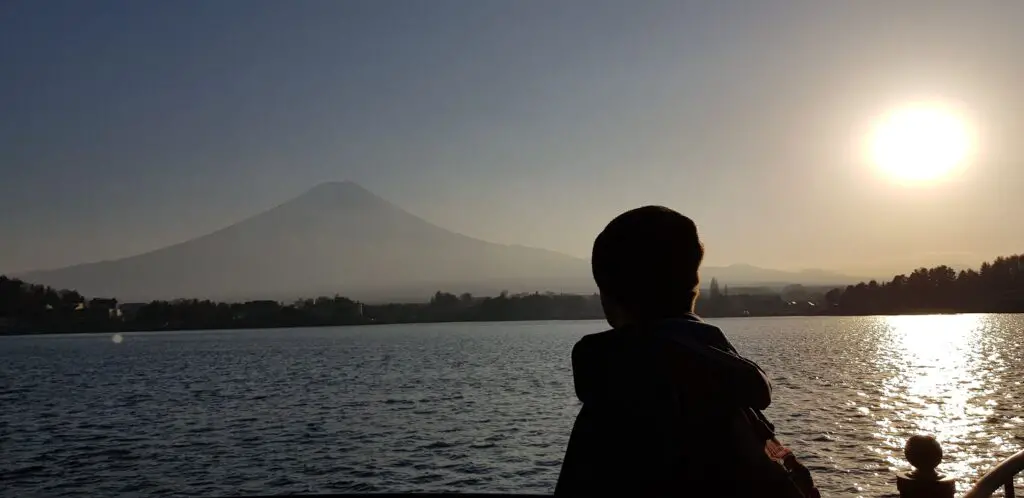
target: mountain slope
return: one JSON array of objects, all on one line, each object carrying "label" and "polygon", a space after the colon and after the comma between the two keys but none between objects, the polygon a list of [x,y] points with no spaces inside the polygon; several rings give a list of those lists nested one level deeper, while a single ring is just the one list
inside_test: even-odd
[{"label": "mountain slope", "polygon": [[341,293],[364,298],[386,298],[414,294],[421,298],[437,288],[484,291],[486,287],[519,287],[528,283],[549,284],[555,291],[559,281],[587,285],[588,267],[586,261],[546,250],[490,243],[451,232],[408,213],[354,183],[325,183],[286,203],[231,226],[196,239],[128,258],[24,275],[25,280],[65,288],[74,288],[87,295],[115,296],[123,300],[189,297],[228,299],[274,298],[283,299],[311,295]]}]

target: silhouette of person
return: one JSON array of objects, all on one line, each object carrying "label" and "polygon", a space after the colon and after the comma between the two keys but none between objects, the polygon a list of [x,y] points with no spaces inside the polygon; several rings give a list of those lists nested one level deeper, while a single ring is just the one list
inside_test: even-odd
[{"label": "silhouette of person", "polygon": [[705,253],[693,220],[663,206],[646,206],[623,213],[610,222],[594,241],[592,267],[607,321],[613,329],[583,337],[572,349],[572,364],[576,394],[582,405],[572,431],[555,491],[555,496],[709,496],[724,497],[755,496],[790,497],[815,496],[809,474],[801,465],[796,471],[801,482],[781,463],[791,453],[774,439],[774,427],[760,414],[771,402],[771,386],[763,371],[753,362],[739,355],[721,331],[693,314],[699,283],[698,272]]}]

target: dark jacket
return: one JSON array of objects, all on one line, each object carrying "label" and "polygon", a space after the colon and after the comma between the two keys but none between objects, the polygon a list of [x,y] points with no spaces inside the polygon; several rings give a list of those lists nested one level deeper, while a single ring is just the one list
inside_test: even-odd
[{"label": "dark jacket", "polygon": [[757,364],[740,356],[719,329],[692,316],[642,327],[628,327],[585,336],[573,348],[572,361],[576,395],[583,404],[573,429],[555,492],[556,496],[760,496],[797,496],[784,470],[764,455],[764,440],[773,436],[771,426],[759,413],[771,402],[771,384]]}]

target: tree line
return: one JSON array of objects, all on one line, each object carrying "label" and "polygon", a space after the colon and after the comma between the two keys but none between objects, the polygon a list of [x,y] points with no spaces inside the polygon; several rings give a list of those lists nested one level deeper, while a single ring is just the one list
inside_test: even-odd
[{"label": "tree line", "polygon": [[426,303],[365,304],[342,296],[302,299],[289,303],[267,300],[229,303],[195,299],[161,300],[144,303],[120,303],[115,299],[88,299],[74,291],[59,290],[0,276],[0,334],[27,334],[138,331],[267,328],[440,322],[585,319],[603,317],[599,298],[595,295],[536,293],[511,295],[506,292],[494,297],[477,297],[467,293],[457,295],[439,291]]},{"label": "tree line", "polygon": [[[364,304],[342,296],[301,299],[288,304],[270,300],[230,303],[193,299],[124,304],[109,298],[88,298],[73,290],[59,290],[0,276],[0,334],[294,327],[400,323],[531,320],[599,319],[604,317],[599,296],[547,293],[501,294],[492,298],[438,291],[427,303]],[[712,277],[709,290],[698,297],[697,313],[709,317],[804,315],[849,315],[948,312],[1024,312],[1024,254],[984,262],[978,270],[954,270],[948,266],[921,268],[883,283],[872,281],[829,290],[794,285],[775,291],[760,289],[728,289]]]},{"label": "tree line", "polygon": [[1024,313],[1024,255],[1013,255],[982,264],[978,270],[968,269],[957,271],[946,265],[929,268],[920,268],[907,275],[897,275],[892,280],[881,283],[873,280],[848,286],[844,289],[834,289],[825,294],[825,300],[832,313],[854,315],[959,312],[1006,313]]}]

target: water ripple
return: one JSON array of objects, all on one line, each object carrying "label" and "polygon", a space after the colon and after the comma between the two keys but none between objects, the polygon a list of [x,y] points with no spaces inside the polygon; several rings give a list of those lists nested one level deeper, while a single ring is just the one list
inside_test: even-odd
[{"label": "water ripple", "polygon": [[[525,324],[475,324],[190,333],[126,334],[119,345],[100,335],[0,338],[0,431],[2,496],[137,496],[409,491],[551,492],[578,404],[573,392],[569,353],[579,336],[603,328],[597,321]],[[813,472],[826,496],[893,496],[893,472],[908,470],[901,456],[904,439],[917,432],[937,433],[948,455],[943,470],[961,479],[961,489],[1002,458],[1024,446],[1024,348],[1018,347],[1024,316],[965,315],[944,317],[735,319],[719,321],[739,348],[761,363],[775,383],[775,400],[768,414]]]}]

